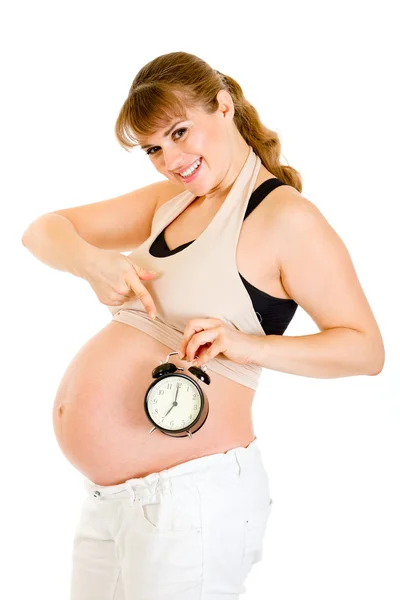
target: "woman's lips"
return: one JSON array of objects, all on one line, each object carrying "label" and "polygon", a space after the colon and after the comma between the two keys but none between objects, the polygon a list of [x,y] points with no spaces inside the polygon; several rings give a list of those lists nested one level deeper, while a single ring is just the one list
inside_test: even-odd
[{"label": "woman's lips", "polygon": [[181,181],[188,182],[190,182],[197,178],[197,177],[202,166],[202,157],[199,158],[192,162],[193,165],[197,160],[200,160],[200,164],[199,165],[196,169],[191,175],[187,177],[182,177],[178,172],[177,174]]}]

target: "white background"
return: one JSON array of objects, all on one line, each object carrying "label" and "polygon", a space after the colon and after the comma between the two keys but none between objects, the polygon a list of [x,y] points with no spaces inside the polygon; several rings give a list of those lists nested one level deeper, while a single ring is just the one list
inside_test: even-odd
[{"label": "white background", "polygon": [[[29,223],[45,212],[114,197],[161,178],[143,152],[124,152],[114,137],[114,124],[137,70],[158,55],[180,50],[197,54],[214,68],[235,78],[268,127],[279,132],[284,163],[294,166],[303,175],[303,195],[316,204],[345,242],[385,340],[386,362],[381,375],[318,380],[264,369],[254,405],[254,422],[269,477],[274,504],[265,541],[264,559],[252,571],[246,583],[248,600],[339,600],[396,600],[400,597],[399,388],[396,369],[399,365],[398,287],[399,121],[397,22],[394,17],[394,2],[241,2],[70,2],[15,2],[2,11],[0,37],[2,61],[1,130],[1,288],[2,315],[1,436],[2,573],[0,595],[10,600],[31,596],[68,599],[71,544],[84,494],[82,476],[64,459],[53,434],[51,417],[54,394],[69,362],[83,344],[111,319],[107,308],[99,303],[88,282],[40,263],[20,242]],[[300,306],[285,335],[305,335],[319,330]]]}]

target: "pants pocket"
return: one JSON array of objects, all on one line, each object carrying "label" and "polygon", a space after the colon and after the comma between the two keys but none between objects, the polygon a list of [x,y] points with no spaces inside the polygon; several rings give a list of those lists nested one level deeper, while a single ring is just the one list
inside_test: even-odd
[{"label": "pants pocket", "polygon": [[190,600],[200,598],[203,568],[203,552],[202,529],[194,527],[196,521],[185,516],[182,521],[173,509],[174,504],[168,496],[164,495],[159,502],[152,500],[124,503],[116,536],[116,552],[121,564],[124,598],[139,600],[159,600],[166,598],[181,600]]},{"label": "pants pocket", "polygon": [[147,502],[141,502],[140,505],[142,517],[147,527],[156,531],[163,532],[192,532],[201,530],[201,524],[199,500],[198,496],[194,488],[188,488],[179,493],[171,494],[158,495]]}]

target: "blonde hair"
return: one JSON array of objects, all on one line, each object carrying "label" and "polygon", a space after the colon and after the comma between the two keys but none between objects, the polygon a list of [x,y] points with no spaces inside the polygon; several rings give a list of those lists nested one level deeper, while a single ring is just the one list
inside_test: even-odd
[{"label": "blonde hair", "polygon": [[235,109],[234,122],[240,134],[260,158],[266,169],[286,184],[292,186],[301,193],[302,189],[301,175],[293,167],[280,164],[281,144],[277,133],[267,128],[261,121],[257,111],[246,99],[240,86],[232,77],[219,73],[199,57],[185,52],[173,52],[159,56],[142,67],[134,79],[126,99],[119,113],[115,126],[115,134],[120,145],[127,150],[139,145],[139,141],[135,138],[134,133],[146,137],[160,128],[166,128],[173,118],[187,119],[186,108],[201,108],[208,114],[214,113],[218,108],[217,93],[224,88],[231,96]]}]

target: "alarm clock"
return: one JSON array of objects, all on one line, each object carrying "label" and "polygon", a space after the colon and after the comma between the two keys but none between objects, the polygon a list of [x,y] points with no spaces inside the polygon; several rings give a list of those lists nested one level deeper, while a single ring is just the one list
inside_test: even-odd
[{"label": "alarm clock", "polygon": [[[185,369],[167,361],[170,356],[179,352],[171,352],[161,364],[152,370],[152,376],[154,380],[150,385],[145,393],[144,404],[145,413],[153,426],[149,433],[153,433],[156,429],[167,435],[178,438],[187,436],[191,439],[193,434],[201,428],[206,420],[209,412],[209,404],[207,396],[197,381],[192,377],[184,373]],[[208,368],[204,364],[200,368],[192,366],[187,370],[205,384],[210,385],[210,377],[204,371]]]}]

